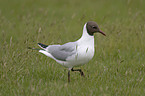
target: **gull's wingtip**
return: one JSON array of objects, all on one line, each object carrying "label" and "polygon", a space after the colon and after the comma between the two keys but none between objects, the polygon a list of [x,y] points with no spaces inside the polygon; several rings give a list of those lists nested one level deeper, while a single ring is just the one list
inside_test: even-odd
[{"label": "gull's wingtip", "polygon": [[47,48],[49,46],[41,43],[37,43],[38,45],[39,46],[43,49]]}]

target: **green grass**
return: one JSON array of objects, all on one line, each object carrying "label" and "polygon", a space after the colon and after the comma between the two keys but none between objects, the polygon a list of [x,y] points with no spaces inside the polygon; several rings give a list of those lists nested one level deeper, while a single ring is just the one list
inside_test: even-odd
[{"label": "green grass", "polygon": [[[145,92],[145,5],[145,1],[143,0],[82,0],[12,0],[0,0],[0,96],[111,96],[115,95],[120,96],[144,96]],[[102,30],[108,35],[105,37],[100,34],[95,34],[95,54],[93,59],[89,63],[85,65],[80,67],[84,72],[87,78],[82,78],[79,73],[75,72],[71,72],[71,82],[69,85],[67,82],[67,69],[58,64],[53,60],[41,54],[36,51],[28,50],[27,47],[37,47],[37,43],[41,42],[45,44],[63,44],[70,41],[75,41],[81,37],[83,25],[90,20],[96,21],[99,25]]]}]

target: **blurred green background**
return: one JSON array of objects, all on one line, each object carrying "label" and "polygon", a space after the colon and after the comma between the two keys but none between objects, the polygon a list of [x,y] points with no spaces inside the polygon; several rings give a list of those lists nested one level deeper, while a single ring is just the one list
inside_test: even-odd
[{"label": "blurred green background", "polygon": [[[0,96],[37,96],[35,95],[43,96],[110,96],[115,95],[124,96],[144,96],[145,92],[145,31],[145,0],[51,0],[0,0]],[[99,34],[95,34],[95,54],[93,59],[89,63],[85,65],[80,67],[84,72],[87,78],[81,78],[79,73],[71,72],[71,82],[69,85],[67,82],[67,69],[58,64],[53,60],[41,54],[36,51],[28,50],[27,47],[38,47],[37,44],[39,42],[46,44],[63,44],[71,41],[75,41],[81,37],[83,26],[87,21],[93,21],[97,22],[101,30],[105,32],[107,36],[105,37]]]}]

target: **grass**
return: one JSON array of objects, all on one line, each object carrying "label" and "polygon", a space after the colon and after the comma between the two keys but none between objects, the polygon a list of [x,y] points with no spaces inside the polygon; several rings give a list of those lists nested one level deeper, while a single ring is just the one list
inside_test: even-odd
[{"label": "grass", "polygon": [[[143,96],[145,93],[145,43],[145,12],[145,1],[143,0],[97,0],[80,1],[78,0],[52,0],[54,1],[46,0],[0,0],[0,69],[0,96],[70,96],[110,96],[114,95],[123,96]],[[107,38],[99,34],[95,34],[95,54],[93,59],[89,63],[85,65],[80,67],[84,72],[87,78],[81,78],[79,73],[75,72],[71,72],[71,82],[69,85],[67,82],[67,69],[58,64],[53,60],[41,54],[36,51],[28,50],[27,47],[37,47],[37,43],[40,42],[47,44],[63,44],[70,41],[74,41],[81,37],[82,31],[83,26],[86,22],[91,20],[96,21],[99,25],[102,30],[107,34]]]}]

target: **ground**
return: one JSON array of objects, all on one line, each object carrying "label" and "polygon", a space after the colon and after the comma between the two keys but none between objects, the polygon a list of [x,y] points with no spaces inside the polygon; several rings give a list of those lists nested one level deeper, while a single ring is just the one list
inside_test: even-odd
[{"label": "ground", "polygon": [[[145,24],[145,0],[51,0],[0,0],[0,69],[0,96],[69,96],[111,96],[115,95],[120,96],[143,96],[145,93]],[[100,29],[106,33],[106,37],[100,34],[95,34],[95,53],[94,57],[90,62],[85,65],[80,67],[84,72],[86,77],[82,78],[78,72],[71,72],[71,83],[67,83],[67,74],[68,70],[51,59],[36,51],[28,50],[27,47],[33,47],[38,48],[37,43],[41,42],[48,45],[51,44],[63,44],[71,41],[75,41],[81,37],[83,26],[87,21],[93,21],[97,22],[100,27]]]}]

